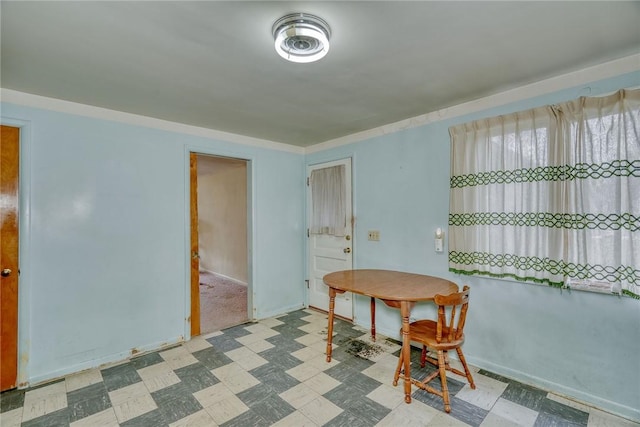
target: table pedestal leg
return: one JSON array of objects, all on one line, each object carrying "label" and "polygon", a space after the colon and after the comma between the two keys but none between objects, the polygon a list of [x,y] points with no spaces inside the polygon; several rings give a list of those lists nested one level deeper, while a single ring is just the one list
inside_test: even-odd
[{"label": "table pedestal leg", "polygon": [[329,288],[329,302],[328,325],[327,345],[326,354],[326,361],[331,363],[332,347],[332,342],[334,314],[335,303],[336,291],[334,288]]},{"label": "table pedestal leg", "polygon": [[375,315],[375,298],[371,297],[370,301],[371,319],[371,331],[372,341],[375,342],[376,340],[376,336]]},{"label": "table pedestal leg", "polygon": [[402,301],[400,305],[402,320],[402,342],[403,340],[402,350],[404,366],[404,374],[405,382],[404,380],[405,402],[407,403],[411,403],[411,392],[410,353],[410,324],[409,320],[410,316],[411,304],[406,301]]}]

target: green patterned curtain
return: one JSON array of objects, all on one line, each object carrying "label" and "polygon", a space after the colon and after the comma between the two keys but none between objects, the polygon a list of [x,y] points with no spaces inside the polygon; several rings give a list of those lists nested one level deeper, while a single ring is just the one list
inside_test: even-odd
[{"label": "green patterned curtain", "polygon": [[563,286],[572,281],[611,283],[621,287],[623,293],[638,298],[640,294],[640,90],[622,90],[610,96],[595,98],[583,98],[570,102],[473,122],[451,128],[451,164],[449,234],[449,265],[451,271],[467,274],[481,274]]}]

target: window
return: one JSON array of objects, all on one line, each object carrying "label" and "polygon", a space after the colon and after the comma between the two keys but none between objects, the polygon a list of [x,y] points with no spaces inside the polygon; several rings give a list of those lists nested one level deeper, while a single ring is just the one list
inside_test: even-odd
[{"label": "window", "polygon": [[583,98],[570,102],[473,122],[451,128],[451,163],[449,237],[449,270],[459,273],[506,277],[558,286],[587,283],[599,288],[616,289],[629,296],[640,298],[640,90],[622,90],[607,97]]}]

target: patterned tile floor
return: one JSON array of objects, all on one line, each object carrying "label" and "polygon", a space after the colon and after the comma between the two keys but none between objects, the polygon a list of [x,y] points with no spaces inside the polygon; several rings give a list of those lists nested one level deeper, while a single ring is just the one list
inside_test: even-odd
[{"label": "patterned tile floor", "polygon": [[[639,425],[482,370],[473,369],[477,389],[473,390],[453,376],[448,381],[452,396],[452,412],[446,415],[440,398],[417,389],[413,393],[413,403],[405,405],[402,384],[394,388],[391,383],[400,347],[396,341],[379,336],[376,344],[370,341],[367,331],[340,320],[336,321],[332,363],[325,362],[326,315],[310,310],[301,310],[278,317],[238,326],[194,339],[181,345],[135,357],[125,362],[79,373],[32,389],[5,392],[0,397],[1,427],[64,426],[153,426],[359,426],[635,426]],[[414,366],[419,354],[417,350],[412,355]],[[418,366],[411,373],[418,375]]]}]

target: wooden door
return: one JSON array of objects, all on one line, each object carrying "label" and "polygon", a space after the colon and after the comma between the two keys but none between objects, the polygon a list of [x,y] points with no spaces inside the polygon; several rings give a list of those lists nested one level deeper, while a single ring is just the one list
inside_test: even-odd
[{"label": "wooden door", "polygon": [[190,237],[191,245],[190,249],[191,265],[191,336],[195,336],[200,335],[201,328],[199,284],[199,263],[198,216],[198,203],[197,178],[198,174],[197,169],[197,153],[190,153]]},{"label": "wooden door", "polygon": [[19,128],[1,126],[0,161],[0,254],[0,318],[1,322],[0,333],[0,351],[1,355],[0,376],[0,391],[15,388],[17,380],[17,342],[18,320],[18,286],[19,266],[18,262],[19,230],[18,226],[19,212]]},{"label": "wooden door", "polygon": [[[320,234],[310,234],[308,241],[309,265],[309,306],[328,311],[329,305],[328,287],[323,283],[323,276],[334,271],[353,269],[353,237],[351,167],[351,158],[341,160],[308,167],[308,177],[315,170],[336,166],[343,165],[345,169],[345,214],[347,229],[345,236],[336,236]],[[346,319],[353,319],[353,295],[349,291],[336,296],[335,303],[335,314]],[[311,212],[313,200],[313,193],[308,186],[308,212]]]}]

